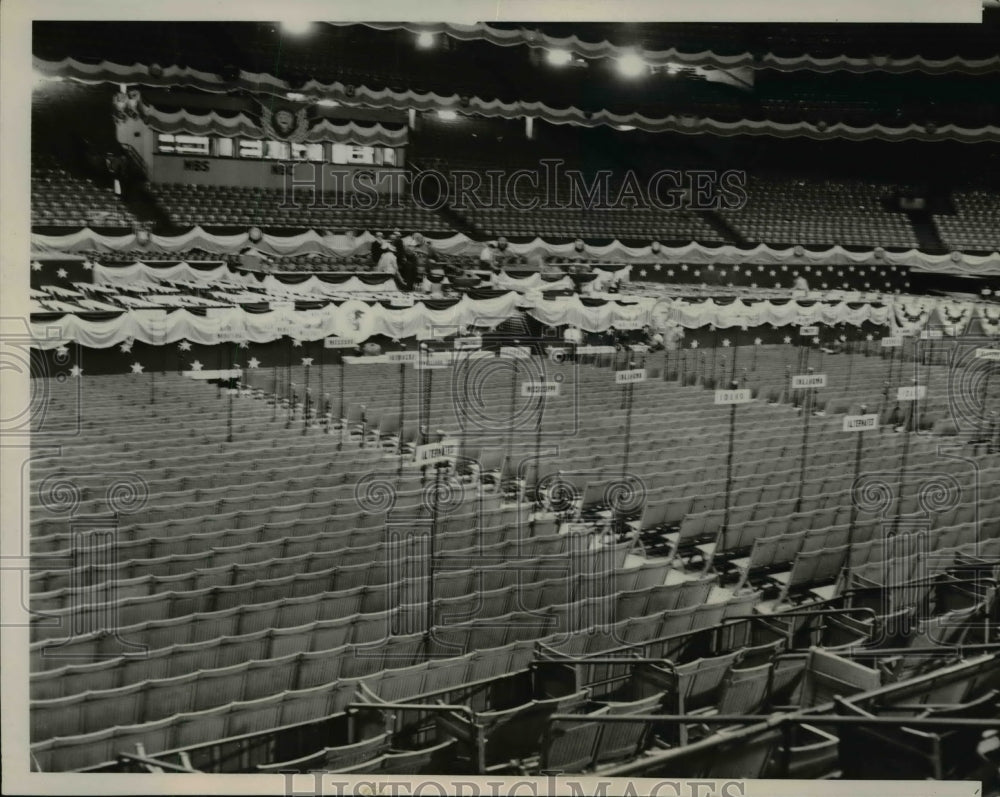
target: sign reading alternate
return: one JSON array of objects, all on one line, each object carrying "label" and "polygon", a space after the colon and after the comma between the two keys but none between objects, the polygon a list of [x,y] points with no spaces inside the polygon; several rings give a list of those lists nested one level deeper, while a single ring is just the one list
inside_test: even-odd
[{"label": "sign reading alternate", "polygon": [[646,369],[634,369],[630,370],[619,371],[615,373],[615,384],[628,384],[645,381],[646,379]]},{"label": "sign reading alternate", "polygon": [[335,348],[354,348],[357,344],[349,338],[341,337],[328,337],[324,339],[324,348],[330,349]]},{"label": "sign reading alternate", "polygon": [[827,386],[827,378],[826,374],[809,374],[805,375],[796,375],[792,377],[792,389],[818,388],[822,388]]},{"label": "sign reading alternate", "polygon": [[842,431],[847,432],[873,430],[878,428],[879,415],[875,414],[866,414],[862,415],[844,415]]},{"label": "sign reading alternate", "polygon": [[902,401],[911,401],[924,399],[926,395],[926,386],[920,385],[920,386],[898,387],[897,400]]},{"label": "sign reading alternate", "polygon": [[716,390],[714,396],[714,403],[718,405],[724,405],[748,403],[752,402],[752,391],[749,389],[732,389],[728,390]]},{"label": "sign reading alternate", "polygon": [[434,443],[417,446],[415,450],[415,463],[419,465],[425,465],[448,461],[454,458],[458,452],[458,442],[455,440],[447,439],[438,443]]},{"label": "sign reading alternate", "polygon": [[560,396],[560,388],[561,386],[559,382],[523,382],[521,386],[521,396],[530,398],[537,397],[555,397]]},{"label": "sign reading alternate", "polygon": [[995,361],[1000,361],[1000,349],[978,348],[975,352],[976,359],[981,359]]},{"label": "sign reading alternate", "polygon": [[416,351],[396,351],[392,352],[388,352],[387,357],[389,362],[398,364],[405,363],[414,363],[418,361],[419,353]]}]

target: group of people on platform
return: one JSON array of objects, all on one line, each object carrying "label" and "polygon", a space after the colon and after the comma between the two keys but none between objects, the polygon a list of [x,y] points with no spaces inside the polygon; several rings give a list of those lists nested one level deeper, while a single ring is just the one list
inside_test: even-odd
[{"label": "group of people on platform", "polygon": [[371,245],[371,260],[375,273],[389,274],[394,277],[402,290],[412,291],[427,273],[432,257],[431,249],[419,231],[405,236],[397,229],[387,235],[378,231]]}]

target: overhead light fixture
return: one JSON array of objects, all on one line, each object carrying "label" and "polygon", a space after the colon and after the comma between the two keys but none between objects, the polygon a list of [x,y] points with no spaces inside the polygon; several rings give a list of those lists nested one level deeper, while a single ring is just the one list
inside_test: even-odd
[{"label": "overhead light fixture", "polygon": [[417,39],[417,45],[422,48],[427,49],[432,48],[435,44],[435,37],[433,33],[425,31],[418,34]]},{"label": "overhead light fixture", "polygon": [[682,67],[677,64],[671,63],[666,65],[666,72],[672,75],[680,73],[682,71]]},{"label": "overhead light fixture", "polygon": [[618,58],[617,64],[619,72],[626,77],[636,77],[648,71],[648,66],[644,60],[638,55],[634,53],[628,53]]},{"label": "overhead light fixture", "polygon": [[308,34],[312,29],[313,22],[309,20],[287,20],[281,22],[281,26],[284,32],[290,35],[297,36]]},{"label": "overhead light fixture", "polygon": [[299,102],[306,100],[306,95],[298,92],[287,92],[285,96],[289,100]]},{"label": "overhead light fixture", "polygon": [[458,116],[457,112],[453,110],[437,110],[437,116],[440,120],[447,121],[452,121],[457,120]]},{"label": "overhead light fixture", "polygon": [[[35,88],[55,82],[59,82],[63,79],[61,76],[51,75],[47,75],[36,70],[33,70],[33,83]],[[125,93],[125,89],[123,88],[121,93]]]},{"label": "overhead light fixture", "polygon": [[636,130],[636,127],[632,125],[616,125],[615,128],[620,131],[626,131],[624,132],[632,131]]},{"label": "overhead light fixture", "polygon": [[322,98],[317,101],[317,105],[325,107],[335,107],[339,106],[339,102],[332,99],[326,98]]},{"label": "overhead light fixture", "polygon": [[555,49],[546,51],[546,58],[549,63],[555,66],[563,66],[570,63],[573,58],[572,54],[567,50]]}]

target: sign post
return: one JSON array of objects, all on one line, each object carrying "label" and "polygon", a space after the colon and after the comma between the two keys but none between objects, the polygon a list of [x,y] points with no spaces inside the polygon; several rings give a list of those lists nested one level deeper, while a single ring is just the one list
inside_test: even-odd
[{"label": "sign post", "polygon": [[293,387],[291,367],[292,347],[292,342],[290,337],[286,337],[286,391],[288,406],[285,428],[289,429],[291,426],[294,404],[292,392]]},{"label": "sign post", "polygon": [[303,422],[302,435],[307,434],[311,407],[310,380],[310,375],[312,358],[304,358],[303,362],[305,374],[305,382],[303,400]]},{"label": "sign post", "polygon": [[[516,401],[518,370],[518,356],[510,356],[511,372],[510,394],[509,425],[507,445],[507,458],[508,462],[513,462],[513,456],[512,454],[515,431],[516,407]],[[517,350],[519,341],[515,339],[513,342],[513,348]],[[500,352],[503,353],[503,347]]]},{"label": "sign post", "polygon": [[427,612],[425,633],[429,641],[433,632],[434,622],[435,596],[435,548],[438,525],[439,508],[441,485],[441,470],[448,467],[447,462],[437,461],[435,465],[435,479],[428,555],[427,570]]},{"label": "sign post", "polygon": [[272,404],[273,408],[272,415],[272,422],[275,422],[277,418],[278,392],[278,385],[277,366],[276,364],[272,366],[272,386],[273,400]]},{"label": "sign post", "polygon": [[744,388],[742,390],[734,379],[729,390],[715,390],[714,402],[717,405],[730,405],[730,431],[727,458],[723,524],[720,533],[724,534],[728,530],[731,510],[732,477],[736,420],[736,408],[738,404],[750,403],[752,399],[752,390]]},{"label": "sign post", "polygon": [[403,432],[404,425],[405,405],[406,375],[406,362],[401,359],[399,365],[400,373],[399,412],[399,425],[397,453],[400,457],[400,474],[402,471]]},{"label": "sign post", "polygon": [[[343,420],[345,417],[345,388],[344,384],[345,372],[345,363],[343,351],[338,352],[339,360],[339,417]],[[354,348],[355,344],[351,339],[343,337],[333,336],[324,338],[324,349],[342,349]]]},{"label": "sign post", "polygon": [[[856,434],[856,444],[854,478],[852,485],[856,485],[859,481],[863,449],[863,433],[878,428],[879,415],[875,414],[867,414],[867,405],[861,404],[859,415],[848,415],[844,417],[842,430]],[[849,547],[853,542],[856,527],[858,507],[852,488],[851,509],[847,543]]]},{"label": "sign post", "polygon": [[[227,442],[231,443],[233,439],[233,390],[230,377],[228,393],[227,424]],[[231,344],[229,351],[230,355],[229,370],[232,371],[234,367],[234,352]]]},{"label": "sign post", "polygon": [[989,405],[989,384],[994,367],[994,363],[1000,362],[1000,349],[992,348],[980,348],[975,350],[975,358],[987,362],[986,374],[983,381],[982,402],[982,412],[979,438],[984,441],[989,442],[990,428],[987,409]]},{"label": "sign post", "polygon": [[813,393],[816,388],[826,386],[826,374],[813,374],[811,367],[806,375],[797,375],[792,377],[792,388],[805,390],[803,405],[803,428],[801,452],[800,475],[799,492],[794,512],[800,512],[803,497],[806,474],[808,451],[808,437],[810,418],[813,407]]},{"label": "sign post", "polygon": [[[621,385],[623,389],[623,404],[626,414],[623,453],[622,480],[624,484],[628,476],[630,453],[631,423],[635,384],[646,380],[647,371],[643,368],[615,371],[615,383]],[[625,517],[623,513],[615,506],[615,524],[616,532],[621,536],[624,532]]]},{"label": "sign post", "polygon": [[918,401],[923,399],[926,395],[926,386],[916,384],[916,379],[913,386],[901,387],[897,388],[897,402],[910,402],[910,412],[909,417],[903,419],[904,436],[903,447],[901,454],[899,485],[897,491],[897,507],[895,531],[899,529],[903,503],[903,494],[910,442],[910,426],[915,420],[915,414]]}]

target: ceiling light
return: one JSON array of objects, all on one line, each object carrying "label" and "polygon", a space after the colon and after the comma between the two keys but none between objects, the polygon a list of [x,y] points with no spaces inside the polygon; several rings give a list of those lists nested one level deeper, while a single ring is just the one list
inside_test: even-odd
[{"label": "ceiling light", "polygon": [[417,39],[417,45],[422,48],[430,48],[434,46],[435,42],[434,34],[425,31],[418,34]]},{"label": "ceiling light", "polygon": [[447,121],[453,121],[457,119],[458,115],[456,111],[452,110],[437,110],[437,116],[440,120]]},{"label": "ceiling light", "polygon": [[569,51],[556,49],[557,50],[547,50],[546,57],[549,63],[555,66],[563,66],[571,62],[573,58],[572,54]]},{"label": "ceiling light", "polygon": [[308,34],[311,31],[313,23],[308,20],[289,20],[280,22],[284,32],[290,35],[296,36]]},{"label": "ceiling light", "polygon": [[340,106],[338,102],[332,99],[326,98],[322,98],[317,101],[317,105],[325,107],[335,107]]},{"label": "ceiling light", "polygon": [[636,77],[648,70],[648,65],[643,61],[641,57],[634,53],[629,53],[620,57],[617,63],[619,72],[626,77]]}]

